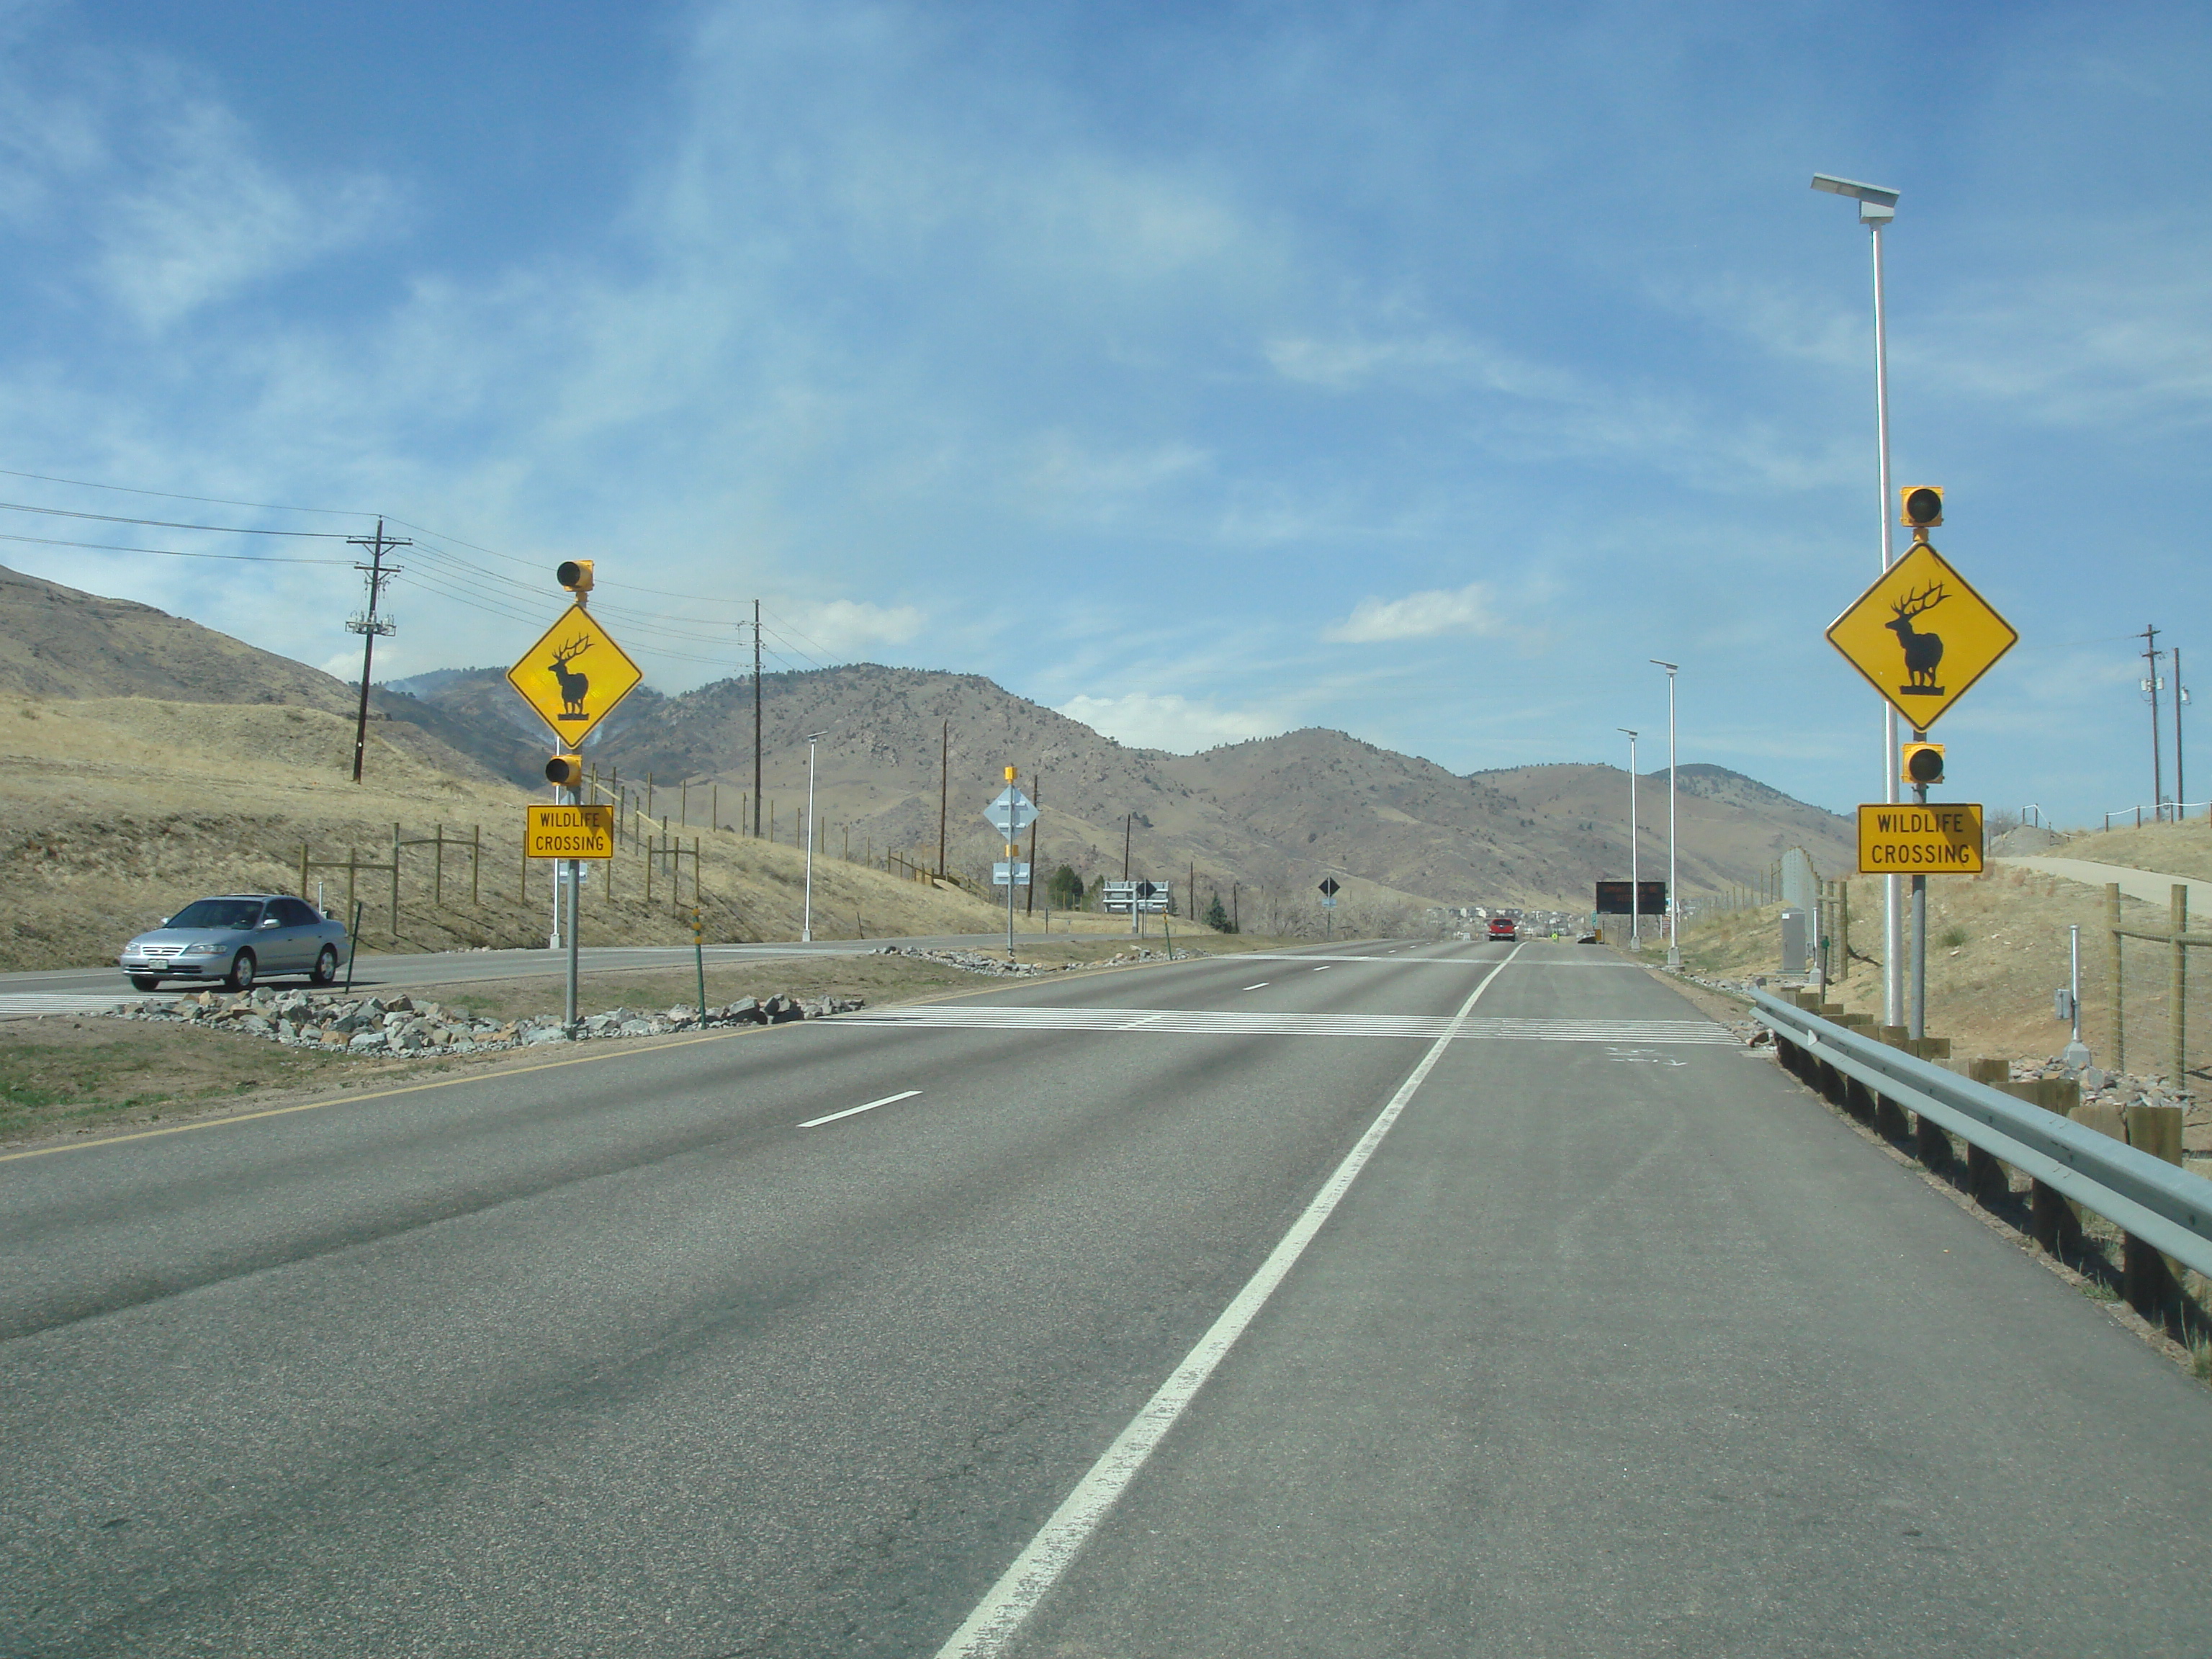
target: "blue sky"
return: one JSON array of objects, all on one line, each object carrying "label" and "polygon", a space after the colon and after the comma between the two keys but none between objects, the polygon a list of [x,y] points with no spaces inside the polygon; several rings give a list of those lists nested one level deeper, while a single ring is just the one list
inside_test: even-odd
[{"label": "blue sky", "polygon": [[[1902,190],[1888,246],[1896,481],[1948,487],[1942,550],[2020,629],[2023,641],[1936,730],[1951,747],[1951,795],[2081,818],[2149,797],[2149,737],[2134,633],[2154,623],[2212,685],[2205,562],[2212,13],[2186,5],[677,5],[0,4],[0,465],[20,505],[226,526],[362,534],[380,512],[411,538],[378,677],[511,659],[555,613],[550,562],[594,557],[607,623],[670,691],[734,672],[751,599],[765,599],[779,663],[872,659],[981,673],[1124,738],[1182,749],[1318,723],[1465,769],[1551,760],[1622,760],[1628,725],[1663,759],[1663,656],[1680,662],[1680,750],[1838,808],[1881,793],[1879,706],[1820,635],[1878,568],[1868,243],[1847,203],[1807,188],[1820,170]],[[344,544],[3,513],[0,563],[154,604],[346,674],[360,591]],[[54,543],[307,561],[249,563]]]}]

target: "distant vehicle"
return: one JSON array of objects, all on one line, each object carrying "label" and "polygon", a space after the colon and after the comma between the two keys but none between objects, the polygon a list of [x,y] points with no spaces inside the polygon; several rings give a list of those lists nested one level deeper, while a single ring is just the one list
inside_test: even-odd
[{"label": "distant vehicle", "polygon": [[260,977],[280,974],[304,974],[314,984],[331,983],[350,951],[345,927],[297,898],[284,895],[244,894],[207,897],[194,901],[155,929],[131,939],[120,954],[118,963],[137,989],[152,991],[165,979],[220,980],[234,989],[247,989]]},{"label": "distant vehicle", "polygon": [[1501,915],[1491,920],[1488,926],[1488,936],[1491,940],[1517,941],[1517,929],[1513,918]]}]

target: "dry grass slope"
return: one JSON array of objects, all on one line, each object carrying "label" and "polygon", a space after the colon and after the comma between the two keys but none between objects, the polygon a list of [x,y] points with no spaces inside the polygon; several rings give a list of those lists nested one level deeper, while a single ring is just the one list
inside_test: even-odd
[{"label": "dry grass slope", "polygon": [[[492,781],[454,777],[372,729],[367,783],[351,784],[352,720],[319,708],[252,704],[176,704],[137,698],[68,702],[0,697],[0,777],[11,805],[11,836],[0,848],[0,969],[110,962],[122,940],[203,891],[297,889],[301,842],[319,859],[388,860],[395,823],[407,839],[482,826],[483,857],[472,902],[467,854],[446,848],[443,891],[434,902],[434,850],[411,847],[402,853],[401,904],[394,925],[388,874],[361,878],[365,947],[432,950],[543,944],[550,916],[550,866],[521,867],[522,791]],[[968,894],[923,885],[835,859],[816,860],[815,933],[824,938],[991,931],[1001,912]],[[796,937],[805,895],[804,853],[696,826],[708,936],[724,940]],[[626,846],[610,868],[595,871],[585,896],[580,936],[586,944],[688,942],[692,871],[684,860],[679,909],[665,870],[654,872],[650,906],[642,852]],[[345,895],[345,872],[317,871],[334,910]]]}]

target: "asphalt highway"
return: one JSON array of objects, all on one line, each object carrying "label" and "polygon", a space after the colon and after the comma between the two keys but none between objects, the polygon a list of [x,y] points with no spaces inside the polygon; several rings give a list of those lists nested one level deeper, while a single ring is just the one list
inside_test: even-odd
[{"label": "asphalt highway", "polygon": [[1590,947],[1387,943],[1144,968],[769,1030],[594,1048],[523,1071],[0,1160],[0,1650],[10,1655],[1854,1655],[2191,1654],[2212,1651],[2212,1395],[2021,1251],[1869,1146],[1796,1084],[1636,968]]}]

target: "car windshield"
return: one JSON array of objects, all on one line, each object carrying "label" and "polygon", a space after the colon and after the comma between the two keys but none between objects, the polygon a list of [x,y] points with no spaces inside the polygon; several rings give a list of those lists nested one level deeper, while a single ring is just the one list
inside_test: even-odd
[{"label": "car windshield", "polygon": [[250,930],[257,925],[262,911],[262,901],[240,898],[214,898],[195,901],[171,918],[166,926],[173,929],[220,930]]}]

